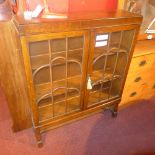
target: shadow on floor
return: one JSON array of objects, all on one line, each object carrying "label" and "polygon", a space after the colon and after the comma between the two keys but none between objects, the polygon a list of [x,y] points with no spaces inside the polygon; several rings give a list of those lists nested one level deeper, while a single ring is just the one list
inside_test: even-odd
[{"label": "shadow on floor", "polygon": [[89,133],[89,134],[85,148],[85,155],[155,155],[155,99],[151,99],[153,100],[145,100],[137,101],[128,105],[126,108],[122,108],[119,110],[117,118],[113,118],[111,117],[111,113],[108,111],[104,112],[103,117],[102,117],[96,121],[96,123],[93,127]]}]

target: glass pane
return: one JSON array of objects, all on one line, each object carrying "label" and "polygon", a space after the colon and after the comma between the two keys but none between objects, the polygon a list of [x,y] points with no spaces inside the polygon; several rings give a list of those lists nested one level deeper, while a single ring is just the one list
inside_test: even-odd
[{"label": "glass pane", "polygon": [[[51,94],[51,84],[49,83],[43,83],[45,84],[35,85],[35,89],[36,95],[37,100],[43,97],[44,95],[48,94],[52,95]],[[49,97],[48,95],[46,96]],[[45,99],[46,99],[46,98],[45,97]],[[51,100],[51,99],[50,98],[50,100]]]},{"label": "glass pane", "polygon": [[70,60],[67,64],[67,76],[69,77],[79,75],[81,74],[81,65],[77,62],[73,60]]},{"label": "glass pane", "polygon": [[39,118],[42,122],[43,121],[47,119],[51,119],[53,116],[53,105],[48,105],[50,106],[41,107],[40,106],[38,110],[39,114]]},{"label": "glass pane", "polygon": [[125,72],[126,67],[128,60],[128,54],[125,52],[120,52],[118,55],[118,59],[116,67],[115,75],[118,75],[123,76]]},{"label": "glass pane", "polygon": [[110,92],[110,99],[111,97],[115,97],[121,94],[120,93],[120,92],[122,80],[121,78],[116,78],[118,79],[114,79],[112,82],[112,84]]},{"label": "glass pane", "polygon": [[53,90],[53,101],[54,103],[62,101],[65,101],[66,97],[66,90],[67,92],[66,87],[59,87],[54,89]]},{"label": "glass pane", "polygon": [[100,80],[103,81],[104,76],[105,74],[104,70],[99,70],[101,71],[94,71],[91,75],[91,79],[93,82],[94,83]]},{"label": "glass pane", "polygon": [[29,48],[30,56],[34,56],[38,55],[47,54],[49,53],[49,49],[48,42],[46,39],[46,41],[42,41],[32,42],[29,43]]},{"label": "glass pane", "polygon": [[57,57],[59,58],[55,59],[56,60],[52,62],[51,70],[52,69],[51,71],[52,73],[52,79],[53,81],[62,80],[66,78],[66,60],[63,58],[61,58]]},{"label": "glass pane", "polygon": [[54,115],[55,117],[61,115],[65,114],[66,110],[66,101],[62,101],[62,102],[55,103],[54,106]]},{"label": "glass pane", "polygon": [[76,88],[68,88],[67,93],[67,98],[72,98],[80,95],[80,90]]},{"label": "glass pane", "polygon": [[129,52],[132,45],[134,35],[135,31],[136,30],[125,30],[127,31],[123,31],[122,40],[121,44],[121,48],[127,51],[128,52]]},{"label": "glass pane", "polygon": [[72,37],[68,38],[68,50],[72,50],[76,49],[83,48],[84,42],[84,40],[82,36],[78,36],[80,37]]},{"label": "glass pane", "polygon": [[44,98],[43,95],[41,100],[41,97],[39,101],[39,98],[37,103],[39,107],[38,106],[39,117],[41,121],[42,119],[42,121],[46,119],[52,118],[53,116],[53,109],[52,100],[50,95],[44,95]]},{"label": "glass pane", "polygon": [[77,97],[67,100],[67,111],[70,112],[77,110],[81,109],[80,108],[80,97]]},{"label": "glass pane", "polygon": [[88,106],[89,106],[93,105],[99,102],[99,91],[91,91],[90,93],[89,91],[89,95]]},{"label": "glass pane", "polygon": [[40,55],[31,57],[31,64],[32,70],[34,70],[46,64],[49,64],[49,55],[47,54],[45,55]]},{"label": "glass pane", "polygon": [[89,100],[88,102],[89,106],[94,104],[98,104],[96,103],[101,102],[108,99],[109,98],[109,94],[111,82],[109,81],[104,81],[106,82],[102,81],[102,82],[100,81],[98,82],[97,82],[93,84],[93,88],[89,93]]},{"label": "glass pane", "polygon": [[[51,63],[56,61],[62,61],[66,60],[66,50],[65,52],[53,53],[52,52],[51,59]],[[57,60],[57,59],[58,59],[59,60]]]},{"label": "glass pane", "polygon": [[41,96],[40,97],[39,99],[38,97],[37,104],[41,107],[45,106],[51,104],[52,104],[51,93],[47,94],[45,94]]},{"label": "glass pane", "polygon": [[98,56],[93,62],[93,69],[94,71],[99,70],[103,70],[104,69],[106,57],[101,55],[102,56]]},{"label": "glass pane", "polygon": [[58,81],[53,81],[52,86],[53,91],[54,90],[58,88],[63,88],[64,87],[65,88],[67,83],[66,80],[66,79]]},{"label": "glass pane", "polygon": [[33,71],[33,76],[34,84],[41,84],[50,82],[50,72],[49,65],[44,65],[46,66],[43,66],[39,68],[38,69]]},{"label": "glass pane", "polygon": [[[36,85],[44,83],[50,82],[50,71],[49,67],[50,69],[49,56],[49,50],[48,41],[46,40],[44,41],[30,42],[29,45],[30,63],[31,62],[32,71],[34,84]],[[47,74],[46,75],[46,76],[43,75]]]},{"label": "glass pane", "polygon": [[95,48],[94,51],[94,55],[93,60],[94,60],[100,56],[104,54],[106,54],[107,50],[106,50],[102,48]]},{"label": "glass pane", "polygon": [[120,31],[118,32],[113,32],[111,33],[110,42],[110,48],[115,48],[113,47],[118,48],[119,48],[121,39],[121,32]]},{"label": "glass pane", "polygon": [[111,82],[112,81],[109,81],[101,83],[100,96],[100,101],[105,100],[109,98],[109,94]]},{"label": "glass pane", "polygon": [[81,83],[81,77],[75,77],[77,78],[72,78],[68,79],[67,85],[68,89],[68,92],[67,97],[70,98],[75,96],[79,96],[80,94],[81,89],[80,91]]},{"label": "glass pane", "polygon": [[83,53],[83,49],[80,49],[76,50],[68,51],[67,56],[68,56],[68,60],[75,60],[82,64]]},{"label": "glass pane", "polygon": [[100,98],[100,92],[99,92],[101,89],[101,84],[96,82],[97,83],[93,83],[92,85],[92,89],[89,93],[89,98],[88,102],[89,106],[95,104],[100,101],[99,96]]},{"label": "glass pane", "polygon": [[63,38],[59,39],[55,39],[51,40],[51,49],[52,51],[51,50],[52,54],[56,52],[59,52],[66,51],[66,38]]},{"label": "glass pane", "polygon": [[68,82],[68,86],[67,97],[69,98],[80,95],[80,84],[79,86],[78,82],[76,82],[72,80],[73,81]]},{"label": "glass pane", "polygon": [[105,72],[107,75],[108,76],[112,77],[113,73],[114,73],[117,56],[117,53],[112,53],[107,56],[107,60],[106,65]]},{"label": "glass pane", "polygon": [[82,63],[83,51],[82,49],[80,50],[76,50],[68,51],[68,58],[67,62],[68,60],[67,67],[67,73],[68,77],[80,75],[82,74]]}]

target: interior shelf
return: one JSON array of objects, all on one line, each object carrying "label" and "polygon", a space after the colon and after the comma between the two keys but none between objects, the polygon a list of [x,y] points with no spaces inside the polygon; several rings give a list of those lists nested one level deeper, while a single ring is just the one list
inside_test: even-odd
[{"label": "interior shelf", "polygon": [[[43,55],[41,56],[37,56],[36,58],[36,56],[32,58],[32,69],[34,73],[36,70],[39,70],[45,66],[49,66],[50,68],[50,63],[52,67],[61,66],[66,65],[66,60],[68,64],[69,63],[77,63],[81,68],[82,62],[82,56],[80,55],[74,56],[74,60],[71,56],[70,54],[70,56],[67,60],[63,55],[63,57],[59,56],[60,57],[54,57],[54,60],[53,58],[49,64],[49,56],[47,55]],[[41,60],[38,60],[39,59]]]},{"label": "interior shelf", "polygon": [[40,121],[44,121],[48,119],[53,119],[53,118],[61,116],[75,112],[75,111],[79,111],[80,109],[80,97],[78,96],[73,98],[65,100],[64,100],[60,102],[52,104],[48,104],[44,105],[38,107],[39,117],[40,117]]},{"label": "interior shelf", "polygon": [[93,58],[93,62],[94,62],[100,58],[100,57],[104,57],[117,54],[118,53],[126,53],[126,55],[128,55],[128,51],[124,49],[116,48],[118,47],[113,47],[107,50],[103,49],[100,47],[96,48],[95,47],[94,57]]},{"label": "interior shelf", "polygon": [[92,74],[92,80],[94,84],[99,82],[103,82],[110,81],[114,79],[119,78],[122,76],[118,74],[114,74],[110,72],[106,72],[103,70],[99,70],[97,71],[93,71]]},{"label": "interior shelf", "polygon": [[65,79],[57,81],[55,81],[52,83],[44,83],[39,85],[35,85],[35,87],[36,95],[37,99],[41,98],[42,96],[49,93],[50,91],[52,94],[52,91],[62,87],[69,89],[67,88],[74,88],[80,90],[81,80],[81,75],[77,75],[79,76],[72,77]]}]

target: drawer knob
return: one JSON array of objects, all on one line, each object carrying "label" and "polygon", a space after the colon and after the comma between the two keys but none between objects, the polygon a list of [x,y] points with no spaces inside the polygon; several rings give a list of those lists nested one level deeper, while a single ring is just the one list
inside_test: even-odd
[{"label": "drawer knob", "polygon": [[133,81],[138,82],[142,79],[142,78],[140,76],[138,77]]},{"label": "drawer knob", "polygon": [[142,60],[139,64],[140,68],[141,67],[147,64],[146,60]]},{"label": "drawer knob", "polygon": [[130,97],[134,97],[137,93],[138,92],[132,92],[130,95]]},{"label": "drawer knob", "polygon": [[152,87],[152,89],[155,89],[155,83]]}]

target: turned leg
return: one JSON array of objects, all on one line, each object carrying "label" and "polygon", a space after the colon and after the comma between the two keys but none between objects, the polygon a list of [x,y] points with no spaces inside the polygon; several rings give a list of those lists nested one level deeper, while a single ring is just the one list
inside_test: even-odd
[{"label": "turned leg", "polygon": [[38,147],[42,147],[43,145],[42,139],[40,131],[40,129],[41,128],[37,127],[35,128],[34,129],[35,135],[37,142]]}]

